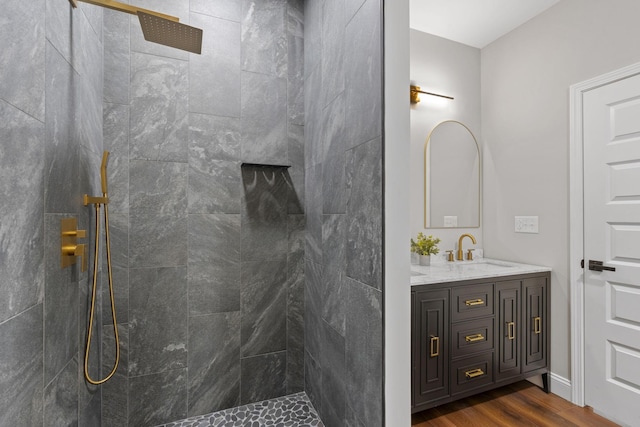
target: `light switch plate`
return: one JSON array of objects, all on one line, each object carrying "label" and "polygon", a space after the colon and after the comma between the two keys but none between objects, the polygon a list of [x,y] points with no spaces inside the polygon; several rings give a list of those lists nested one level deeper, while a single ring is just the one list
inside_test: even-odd
[{"label": "light switch plate", "polygon": [[457,227],[457,221],[458,217],[456,216],[444,216],[444,227]]},{"label": "light switch plate", "polygon": [[535,234],[539,233],[538,216],[515,216],[515,233],[531,233]]}]

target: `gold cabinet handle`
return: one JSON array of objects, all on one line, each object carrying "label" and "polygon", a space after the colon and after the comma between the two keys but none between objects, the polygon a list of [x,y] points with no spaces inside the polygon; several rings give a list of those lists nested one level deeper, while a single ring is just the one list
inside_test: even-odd
[{"label": "gold cabinet handle", "polygon": [[484,372],[481,368],[479,368],[468,371],[466,371],[465,374],[466,378],[470,379],[475,378],[486,374]]},{"label": "gold cabinet handle", "polygon": [[535,334],[539,334],[542,332],[541,329],[541,317],[536,317],[532,320],[534,320],[534,332]]},{"label": "gold cabinet handle", "polygon": [[435,357],[439,356],[439,337],[435,336],[432,335],[430,341],[430,357]]},{"label": "gold cabinet handle", "polygon": [[465,303],[468,306],[484,305],[484,300],[482,299],[476,299],[474,300],[466,300]]},{"label": "gold cabinet handle", "polygon": [[513,322],[507,322],[508,335],[508,339],[510,340],[514,340],[515,338],[515,323]]},{"label": "gold cabinet handle", "polygon": [[472,335],[470,335],[465,337],[465,341],[468,342],[473,342],[482,341],[486,338],[480,333]]}]

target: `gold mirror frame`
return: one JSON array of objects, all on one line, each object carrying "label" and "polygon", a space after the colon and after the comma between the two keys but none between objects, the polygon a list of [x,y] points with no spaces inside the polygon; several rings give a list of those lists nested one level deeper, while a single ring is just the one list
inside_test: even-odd
[{"label": "gold mirror frame", "polygon": [[[482,165],[479,145],[475,136],[469,127],[457,120],[445,120],[440,122],[433,127],[427,136],[424,146],[424,166],[423,170],[424,178],[423,185],[424,183],[424,229],[445,229],[476,228],[480,228],[481,192],[481,173]],[[428,218],[427,187],[428,183],[427,178],[427,161],[428,145],[434,131],[441,125],[446,123],[456,123],[464,127],[469,133],[473,139],[477,151],[478,159],[478,201],[477,224],[479,225],[473,226],[439,227],[432,227],[428,226]]]}]

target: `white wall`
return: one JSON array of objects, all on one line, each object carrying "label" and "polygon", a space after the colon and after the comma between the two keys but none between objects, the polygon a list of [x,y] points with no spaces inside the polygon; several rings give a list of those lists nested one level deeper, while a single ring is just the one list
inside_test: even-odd
[{"label": "white wall", "polygon": [[[424,195],[423,181],[424,161],[423,153],[425,140],[430,130],[437,124],[445,120],[457,120],[462,122],[472,130],[480,146],[482,146],[480,102],[480,50],[472,47],[415,30],[410,30],[410,74],[411,82],[426,91],[452,96],[454,101],[421,94],[422,102],[411,105],[410,197],[410,213],[411,235],[415,236],[418,232],[423,231]],[[470,232],[477,238],[477,247],[481,248],[483,244],[482,228],[471,228],[467,229],[429,229],[425,232],[441,238],[440,251],[456,249],[458,237],[463,233]],[[455,169],[448,173],[455,174]]]},{"label": "white wall", "polygon": [[385,200],[384,225],[385,229],[384,266],[385,279],[384,283],[385,379],[385,426],[411,426],[410,340],[411,324],[409,260],[408,244],[410,231],[408,222],[409,206],[409,193],[407,184],[410,180],[409,171],[409,112],[408,108],[409,64],[409,0],[384,1],[385,88],[384,115],[385,124],[384,149],[384,172]]},{"label": "white wall", "polygon": [[[486,256],[549,266],[553,268],[551,288],[551,370],[562,377],[570,379],[570,348],[569,263],[579,263],[580,259],[568,260],[569,232],[569,85],[640,61],[640,27],[638,23],[640,4],[637,0],[563,0],[555,6],[483,49],[481,53],[482,73],[482,132],[484,147],[484,199],[483,222],[485,238],[484,245]],[[540,234],[514,234],[514,215],[539,215]]]}]

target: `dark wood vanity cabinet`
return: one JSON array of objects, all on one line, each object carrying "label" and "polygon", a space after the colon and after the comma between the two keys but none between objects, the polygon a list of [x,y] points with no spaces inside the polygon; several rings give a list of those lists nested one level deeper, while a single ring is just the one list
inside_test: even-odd
[{"label": "dark wood vanity cabinet", "polygon": [[549,356],[549,272],[495,278],[412,286],[412,413],[417,412],[529,377],[543,373],[543,381],[548,392],[547,371]]}]

